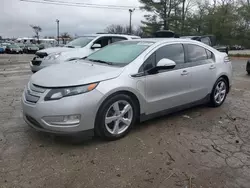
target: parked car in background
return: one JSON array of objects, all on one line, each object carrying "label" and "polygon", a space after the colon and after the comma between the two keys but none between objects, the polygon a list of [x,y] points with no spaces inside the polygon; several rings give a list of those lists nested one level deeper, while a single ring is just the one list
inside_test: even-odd
[{"label": "parked car in background", "polygon": [[250,76],[250,58],[247,62],[246,69],[247,72]]},{"label": "parked car in background", "polygon": [[1,43],[0,45],[4,50],[5,52],[6,47],[11,44],[9,43]]},{"label": "parked car in background", "polygon": [[190,39],[199,41],[213,47],[214,48],[221,52],[224,52],[228,54],[229,49],[228,48],[227,46],[220,45],[216,44],[216,39],[214,35],[205,35],[201,36],[184,36],[180,38],[190,38]]},{"label": "parked car in background", "polygon": [[137,120],[143,121],[158,116],[195,105],[209,102],[212,106],[217,107],[223,104],[230,89],[232,81],[232,67],[228,56],[205,44],[194,40],[176,39],[161,39],[142,39],[126,41],[121,41],[110,45],[92,54],[85,58],[63,63],[46,68],[33,75],[24,91],[22,98],[23,117],[28,124],[35,129],[41,131],[59,134],[72,134],[82,132],[93,135],[93,132],[104,139],[113,140],[118,139],[128,134],[131,129]]},{"label": "parked car in background", "polygon": [[40,49],[34,44],[26,44],[23,50],[24,53],[35,53]]},{"label": "parked car in background", "polygon": [[40,50],[52,47],[52,45],[50,44],[44,43],[40,43],[42,44],[37,44],[37,45],[39,49]]},{"label": "parked car in background", "polygon": [[0,51],[1,55],[3,53],[5,53],[5,49],[3,47],[2,48],[0,44]]},{"label": "parked car in background", "polygon": [[64,62],[84,57],[108,45],[119,41],[137,39],[141,37],[128,35],[108,34],[94,34],[92,35],[88,35],[80,37],[70,42],[63,47],[57,47],[49,48],[36,52],[36,56],[34,58],[30,63],[30,67],[32,72],[36,72],[45,67]]},{"label": "parked car in background", "polygon": [[244,46],[238,45],[234,45],[230,47],[230,50],[244,50],[246,48]]},{"label": "parked car in background", "polygon": [[21,43],[15,43],[23,50],[24,50],[25,44]]},{"label": "parked car in background", "polygon": [[7,46],[5,50],[6,53],[12,54],[17,53],[15,54],[23,53],[22,47],[21,49],[17,44],[11,44]]}]

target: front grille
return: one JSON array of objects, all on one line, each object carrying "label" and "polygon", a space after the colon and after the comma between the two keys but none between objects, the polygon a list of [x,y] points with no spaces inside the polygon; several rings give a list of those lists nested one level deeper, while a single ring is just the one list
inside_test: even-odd
[{"label": "front grille", "polygon": [[32,65],[39,66],[40,66],[40,65],[42,61],[34,60],[32,60]]},{"label": "front grille", "polygon": [[42,127],[39,122],[35,120],[35,119],[28,115],[25,115],[26,119],[34,126],[39,128],[43,128]]},{"label": "front grille", "polygon": [[36,54],[39,58],[43,58],[49,55],[45,52],[36,52]]}]

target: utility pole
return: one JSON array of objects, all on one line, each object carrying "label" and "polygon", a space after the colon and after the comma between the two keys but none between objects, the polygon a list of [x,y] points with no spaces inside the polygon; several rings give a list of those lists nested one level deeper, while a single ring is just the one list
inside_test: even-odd
[{"label": "utility pole", "polygon": [[59,46],[59,21],[60,20],[56,19],[57,25],[57,34],[58,44]]},{"label": "utility pole", "polygon": [[129,29],[129,34],[132,34],[132,13],[136,10],[134,9],[129,9],[130,16]]}]

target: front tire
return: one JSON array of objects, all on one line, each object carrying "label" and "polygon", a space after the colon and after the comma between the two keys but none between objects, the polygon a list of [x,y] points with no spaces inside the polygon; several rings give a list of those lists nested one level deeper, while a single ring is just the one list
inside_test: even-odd
[{"label": "front tire", "polygon": [[127,95],[123,94],[119,94],[107,99],[101,106],[96,117],[95,130],[96,134],[102,138],[108,140],[116,140],[121,138],[128,134],[134,125],[136,121],[138,112],[136,104],[132,98]]},{"label": "front tire", "polygon": [[247,71],[247,74],[250,75],[250,71]]},{"label": "front tire", "polygon": [[224,102],[227,96],[227,94],[229,90],[227,81],[222,77],[218,79],[215,84],[212,91],[210,98],[210,102],[211,106],[216,107],[217,107],[221,106]]}]

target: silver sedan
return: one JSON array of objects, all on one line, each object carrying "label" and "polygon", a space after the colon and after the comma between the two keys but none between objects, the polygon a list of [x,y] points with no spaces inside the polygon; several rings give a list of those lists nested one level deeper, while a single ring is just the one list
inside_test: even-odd
[{"label": "silver sedan", "polygon": [[103,138],[110,140],[118,139],[126,135],[132,128],[137,121],[144,121],[151,118],[203,103],[208,103],[215,108],[222,105],[230,89],[232,81],[232,66],[227,54],[218,51],[211,47],[197,41],[193,41],[184,39],[161,39],[142,39],[115,43],[96,52],[84,59],[80,59],[46,68],[33,75],[30,80],[23,93],[22,99],[23,115],[25,121],[32,127],[37,130],[47,132],[61,134],[72,134],[81,132],[92,135],[95,134]]}]

